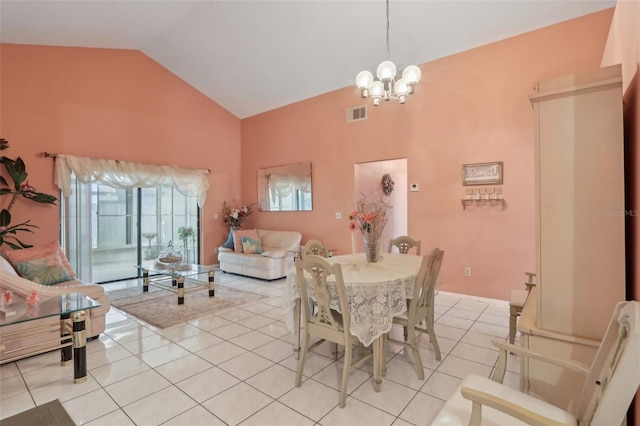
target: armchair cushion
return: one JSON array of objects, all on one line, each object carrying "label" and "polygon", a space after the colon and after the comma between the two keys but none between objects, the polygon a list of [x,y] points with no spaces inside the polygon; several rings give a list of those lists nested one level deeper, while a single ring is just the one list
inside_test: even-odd
[{"label": "armchair cushion", "polygon": [[62,264],[72,279],[76,277],[75,271],[74,271],[57,241],[52,242],[47,244],[19,250],[9,250],[2,252],[3,256],[16,268],[17,263],[25,262],[50,256],[54,253],[58,255]]},{"label": "armchair cushion", "polygon": [[[526,418],[528,413],[535,413],[544,418],[552,420],[561,424],[577,424],[577,419],[571,414],[559,408],[528,395],[516,391],[492,380],[469,373],[464,380],[433,421],[432,424],[445,425],[465,425],[469,424],[472,402],[464,397],[462,392],[471,393],[475,391],[491,395],[495,404],[491,404],[513,409]],[[482,411],[482,425],[505,425],[528,424],[510,415],[483,404]]]},{"label": "armchair cushion", "polygon": [[284,258],[287,254],[288,252],[284,250],[270,249],[272,250],[266,250],[262,252],[262,256],[267,257],[269,257],[275,259],[279,259]]},{"label": "armchair cushion", "polygon": [[33,282],[49,286],[74,279],[64,267],[58,252],[54,251],[42,257],[15,263],[13,266],[21,276]]}]

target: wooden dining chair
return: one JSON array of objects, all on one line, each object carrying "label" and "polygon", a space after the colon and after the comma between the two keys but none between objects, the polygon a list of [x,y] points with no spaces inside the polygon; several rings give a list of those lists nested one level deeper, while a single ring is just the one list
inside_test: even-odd
[{"label": "wooden dining chair", "polygon": [[408,254],[409,250],[415,247],[416,249],[416,255],[420,255],[420,240],[415,240],[407,236],[399,236],[389,241],[388,252],[391,253],[394,246],[398,248],[399,253]]},{"label": "wooden dining chair", "polygon": [[[371,352],[365,354],[361,351],[357,351],[357,358],[352,361],[353,345],[358,343],[357,338],[350,334],[350,308],[348,302],[342,272],[341,264],[330,265],[323,257],[315,255],[309,255],[304,259],[299,259],[295,261],[297,287],[302,301],[307,300],[312,296],[316,303],[315,309],[311,310],[309,304],[301,303],[302,317],[302,333],[303,339],[297,368],[295,385],[300,388],[306,356],[309,350],[326,341],[344,345],[344,357],[342,379],[340,387],[339,402],[340,409],[345,406],[347,386],[350,370],[360,365],[372,356]],[[331,309],[331,292],[337,293],[340,312]],[[321,339],[310,346],[309,344],[310,336],[315,336]],[[311,280],[312,295],[307,291],[307,280]],[[332,276],[331,290],[327,284],[327,279]]]},{"label": "wooden dining chair", "polygon": [[[434,289],[445,251],[435,248],[430,255],[424,257],[414,286],[413,298],[408,301],[408,309],[402,314],[393,318],[393,323],[404,327],[404,340],[402,341],[387,336],[388,341],[400,344],[410,348],[417,368],[418,379],[424,380],[424,369],[418,347],[416,332],[427,333],[436,355],[436,360],[441,361],[441,353],[434,330]],[[421,325],[424,319],[426,326]]]},{"label": "wooden dining chair", "polygon": [[514,344],[515,340],[517,322],[517,318],[521,315],[524,306],[528,298],[532,288],[536,285],[532,280],[536,277],[536,273],[524,272],[528,276],[528,280],[525,284],[525,289],[519,290],[513,290],[509,302],[510,309],[509,332],[509,343]]},{"label": "wooden dining chair", "polygon": [[[518,424],[541,425],[576,425],[605,426],[626,424],[624,420],[633,398],[640,386],[640,303],[636,301],[619,302],[615,309],[604,337],[590,366],[565,358],[534,352],[529,349],[507,343],[498,339],[491,342],[501,350],[496,367],[490,379],[472,374],[468,374],[431,423],[441,425],[511,425]],[[579,402],[570,412],[502,384],[508,352],[583,374],[585,378]]]},{"label": "wooden dining chair", "polygon": [[317,255],[322,257],[327,258],[329,253],[325,242],[315,239],[310,239],[303,247],[302,245],[300,252],[302,260],[309,255]]}]

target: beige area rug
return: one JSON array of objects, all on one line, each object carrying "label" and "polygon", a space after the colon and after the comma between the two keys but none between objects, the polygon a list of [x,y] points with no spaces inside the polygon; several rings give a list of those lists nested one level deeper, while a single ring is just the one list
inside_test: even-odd
[{"label": "beige area rug", "polygon": [[208,297],[208,286],[195,285],[185,282],[185,293],[184,304],[178,306],[176,292],[150,285],[148,292],[142,293],[142,286],[107,292],[113,306],[154,326],[164,328],[220,312],[227,309],[239,306],[265,298],[266,296],[248,292],[216,284],[214,297]]},{"label": "beige area rug", "polygon": [[76,424],[69,415],[59,400],[56,399],[7,418],[0,420],[1,426],[75,426]]}]

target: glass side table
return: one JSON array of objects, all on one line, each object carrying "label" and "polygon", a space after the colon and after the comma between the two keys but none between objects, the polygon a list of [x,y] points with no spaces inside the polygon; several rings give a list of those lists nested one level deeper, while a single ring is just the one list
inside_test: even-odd
[{"label": "glass side table", "polygon": [[[74,366],[74,383],[84,383],[87,379],[86,334],[86,316],[88,310],[101,306],[99,303],[81,293],[68,293],[41,300],[38,304],[32,305],[28,304],[25,299],[14,294],[14,300],[11,306],[16,314],[0,318],[0,327],[32,321],[49,317],[60,316],[60,344],[62,365],[67,365],[72,362]],[[27,339],[39,335],[40,331],[37,327],[33,330],[3,333],[0,337],[0,351],[5,353],[6,347],[2,340],[14,342]],[[3,359],[3,363],[10,362],[28,356],[46,352],[34,345],[33,352],[23,353],[19,357]]]}]

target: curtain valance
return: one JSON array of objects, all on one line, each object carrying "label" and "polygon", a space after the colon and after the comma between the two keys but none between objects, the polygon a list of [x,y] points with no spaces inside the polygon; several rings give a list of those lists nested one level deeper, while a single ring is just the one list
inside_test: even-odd
[{"label": "curtain valance", "polygon": [[95,159],[58,154],[55,163],[55,182],[61,190],[64,197],[72,195],[71,182],[71,173],[73,172],[78,180],[84,183],[101,183],[114,188],[129,189],[139,187],[147,188],[163,185],[168,185],[173,187],[186,197],[197,197],[198,206],[202,207],[205,201],[209,183],[207,178],[208,170],[184,169],[173,166],[144,164],[106,159]]},{"label": "curtain valance", "polygon": [[311,193],[311,176],[295,176],[289,175],[285,176],[279,175],[268,175],[269,187],[272,197],[277,198],[282,198],[286,197],[294,190],[299,190],[300,192]]}]

